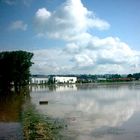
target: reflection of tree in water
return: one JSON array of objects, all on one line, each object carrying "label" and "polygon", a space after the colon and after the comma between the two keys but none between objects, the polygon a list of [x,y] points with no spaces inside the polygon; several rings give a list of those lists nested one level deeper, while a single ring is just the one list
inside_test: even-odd
[{"label": "reflection of tree in water", "polygon": [[124,83],[119,82],[117,83],[92,83],[82,84],[78,84],[76,85],[78,90],[85,89],[83,90],[88,89],[95,89],[102,88],[109,89],[113,89],[117,90],[118,89],[119,91],[120,88],[124,88],[124,87],[128,88],[129,86],[130,89],[134,87],[134,85],[130,82],[131,83],[125,82],[127,83],[123,82]]},{"label": "reflection of tree in water", "polygon": [[22,107],[26,98],[26,100],[29,99],[30,99],[29,91],[28,88],[25,88],[21,91],[19,92],[21,93],[9,92],[5,95],[6,94],[1,94],[0,99],[0,122],[18,122],[20,121],[20,117],[22,109]]},{"label": "reflection of tree in water", "polygon": [[56,85],[52,85],[48,86],[49,90],[50,91],[56,91]]}]

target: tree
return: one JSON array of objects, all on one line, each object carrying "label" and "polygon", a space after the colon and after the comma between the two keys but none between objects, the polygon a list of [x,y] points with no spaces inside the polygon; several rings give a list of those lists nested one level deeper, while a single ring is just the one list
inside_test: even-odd
[{"label": "tree", "polygon": [[127,77],[129,78],[133,78],[133,75],[132,74],[128,74]]},{"label": "tree", "polygon": [[0,55],[0,67],[1,65],[0,72],[0,87],[7,90],[11,89],[12,86],[14,86],[15,90],[18,91],[22,88],[20,87],[27,85],[29,83],[30,71],[30,67],[31,67],[33,63],[32,64],[31,60],[33,56],[33,53],[28,52],[24,51],[13,51],[11,52],[1,52]]},{"label": "tree", "polygon": [[140,78],[140,73],[134,73],[133,76],[136,80],[139,80]]},{"label": "tree", "polygon": [[111,77],[116,78],[121,78],[121,75],[119,74],[115,74]]}]

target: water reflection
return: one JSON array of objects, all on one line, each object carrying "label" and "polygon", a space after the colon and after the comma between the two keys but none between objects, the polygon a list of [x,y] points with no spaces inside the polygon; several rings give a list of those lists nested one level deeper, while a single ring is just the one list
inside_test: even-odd
[{"label": "water reflection", "polygon": [[22,109],[23,100],[21,96],[19,95],[14,94],[12,95],[13,94],[6,96],[1,96],[0,99],[0,122],[19,122],[19,116]]},{"label": "water reflection", "polygon": [[30,91],[33,92],[48,92],[49,91],[49,87],[45,85],[33,85],[35,86],[30,86]]},{"label": "water reflection", "polygon": [[19,93],[17,94],[13,92],[9,92],[4,94],[1,93],[0,100],[0,140],[22,140],[23,138],[22,130],[22,126],[20,120],[22,118],[20,118],[22,110],[22,107],[24,102],[24,98],[27,97],[28,99],[29,94],[25,95],[25,93],[23,92],[24,94]]},{"label": "water reflection", "polygon": [[[137,119],[133,119],[137,113],[140,118],[139,112],[140,110],[140,92],[139,94],[140,84],[127,84],[105,85],[79,85],[75,88],[79,90],[66,90],[62,92],[62,90],[58,90],[46,92],[31,92],[32,101],[37,107],[40,112],[45,115],[45,114],[50,116],[56,118],[64,119],[68,125],[68,128],[61,134],[65,135],[71,139],[81,140],[82,139],[98,139],[98,140],[102,139],[106,140],[113,139],[130,139],[129,134],[125,132],[131,132],[131,138],[138,139],[140,131],[140,125],[138,130],[135,130],[135,124],[136,120],[140,124],[140,121]],[[38,104],[39,100],[48,100],[49,104],[45,106],[41,106]],[[131,131],[130,127],[134,127]],[[132,134],[133,131],[136,131],[136,132]]]},{"label": "water reflection", "polygon": [[14,122],[7,123],[5,122],[6,123],[1,122],[0,125],[0,140],[22,140],[23,139],[22,128],[20,123]]},{"label": "water reflection", "polygon": [[77,90],[77,86],[74,84],[67,84],[65,85],[53,85],[49,86],[45,85],[38,85],[30,86],[30,90],[33,92],[43,92],[56,91],[56,92],[65,91]]},{"label": "water reflection", "polygon": [[72,91],[70,90],[75,91],[77,90],[77,86],[75,84],[72,84],[68,85],[55,85],[55,90],[56,92],[65,91]]}]

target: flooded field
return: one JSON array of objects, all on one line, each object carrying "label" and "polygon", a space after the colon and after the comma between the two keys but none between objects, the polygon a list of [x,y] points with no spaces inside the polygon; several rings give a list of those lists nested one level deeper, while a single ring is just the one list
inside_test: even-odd
[{"label": "flooded field", "polygon": [[[140,138],[140,83],[121,83],[119,84],[97,84],[71,85],[48,87],[42,87],[38,86],[32,87],[31,98],[32,103],[36,105],[36,107],[42,115],[45,115],[54,118],[62,120],[65,122],[67,127],[61,131],[62,139],[75,140],[117,140],[139,140]],[[39,101],[48,101],[48,104],[40,104]]]},{"label": "flooded field", "polygon": [[0,140],[21,140],[23,139],[22,128],[21,122],[20,119],[20,115],[22,110],[23,98],[19,95],[14,94],[16,95],[14,95],[10,94],[12,95],[5,96],[1,96],[0,99]]}]

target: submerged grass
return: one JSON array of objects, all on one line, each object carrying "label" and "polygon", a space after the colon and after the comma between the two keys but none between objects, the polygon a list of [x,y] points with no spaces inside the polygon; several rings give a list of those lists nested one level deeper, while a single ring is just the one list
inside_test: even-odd
[{"label": "submerged grass", "polygon": [[49,118],[46,118],[40,115],[37,111],[34,106],[29,103],[27,103],[24,106],[22,117],[23,128],[24,140],[59,140],[60,138],[59,131],[64,127],[64,123],[60,122],[55,122],[57,121]]}]

